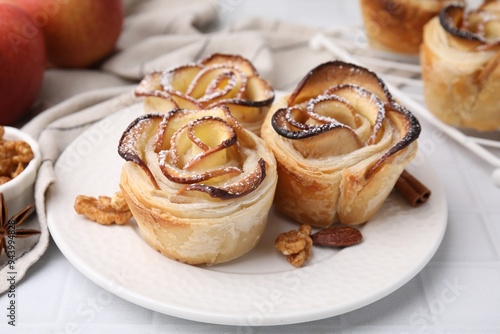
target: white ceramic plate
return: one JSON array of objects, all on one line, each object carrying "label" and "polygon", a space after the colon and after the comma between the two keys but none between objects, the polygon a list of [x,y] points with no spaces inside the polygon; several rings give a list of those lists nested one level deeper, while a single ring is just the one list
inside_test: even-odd
[{"label": "white ceramic plate", "polygon": [[117,143],[123,131],[134,118],[141,114],[140,105],[135,105],[111,116],[96,124],[73,142],[60,157],[56,166],[57,183],[51,187],[47,199],[48,224],[54,240],[68,260],[87,277],[105,289],[131,302],[156,311],[182,318],[209,323],[248,326],[291,324],[330,317],[351,311],[376,301],[398,289],[412,278],[428,263],[441,242],[447,223],[446,201],[440,181],[427,161],[421,159],[418,167],[411,171],[426,184],[431,186],[433,192],[430,202],[419,208],[412,208],[396,194],[392,194],[377,215],[367,224],[361,228],[364,240],[361,244],[340,250],[315,247],[311,258],[305,267],[298,269],[291,266],[274,248],[274,240],[279,233],[297,228],[294,223],[272,210],[265,235],[255,249],[241,258],[226,264],[209,267],[190,266],[166,258],[148,246],[141,236],[135,222],[125,226],[101,226],[75,214],[72,205],[77,194],[93,195],[111,195],[117,190],[123,160],[117,155]]}]

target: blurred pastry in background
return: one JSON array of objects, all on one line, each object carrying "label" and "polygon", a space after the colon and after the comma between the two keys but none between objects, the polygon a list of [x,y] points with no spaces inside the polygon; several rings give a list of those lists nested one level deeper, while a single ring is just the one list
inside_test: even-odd
[{"label": "blurred pastry in background", "polygon": [[462,5],[456,4],[450,5],[443,9],[438,17],[434,18],[424,28],[424,39],[421,51],[422,76],[424,83],[425,101],[429,110],[444,122],[450,125],[484,131],[496,130],[500,128],[500,97],[498,93],[500,86],[500,0],[488,0],[475,10],[468,10]]},{"label": "blurred pastry in background", "polygon": [[370,45],[375,48],[393,52],[416,55],[419,51],[419,47],[422,42],[422,30],[424,25],[431,19],[439,13],[442,8],[451,3],[464,3],[463,0],[454,1],[446,0],[360,0],[360,3],[365,29]]}]

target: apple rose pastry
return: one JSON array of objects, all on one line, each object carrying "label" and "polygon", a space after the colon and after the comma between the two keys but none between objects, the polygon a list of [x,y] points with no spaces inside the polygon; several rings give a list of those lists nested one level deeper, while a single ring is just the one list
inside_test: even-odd
[{"label": "apple rose pastry", "polygon": [[373,47],[394,52],[408,54],[418,54],[420,45],[423,38],[423,28],[426,23],[440,12],[442,8],[451,3],[463,3],[463,0],[361,0],[360,4],[366,33],[370,43]]},{"label": "apple rose pastry", "polygon": [[500,128],[500,95],[498,94],[500,82],[500,1],[486,1],[476,10],[467,12],[463,6],[457,5],[451,5],[442,10],[439,16],[430,21],[426,26],[424,32],[424,41],[421,51],[422,76],[424,83],[424,93],[426,104],[429,110],[444,122],[450,125],[484,131],[496,130]]},{"label": "apple rose pastry", "polygon": [[265,228],[277,181],[276,164],[274,157],[258,136],[242,128],[226,107],[216,107],[211,109],[201,110],[175,109],[165,114],[148,114],[138,118],[126,129],[119,143],[119,154],[127,161],[122,170],[120,185],[130,209],[145,239],[151,246],[170,258],[191,264],[215,264],[229,261],[250,251],[258,242]]},{"label": "apple rose pastry", "polygon": [[183,65],[164,72],[155,72],[146,76],[135,90],[136,96],[145,96],[145,109],[147,113],[156,112],[164,113],[174,108],[182,108],[192,110],[210,108],[223,105],[227,106],[233,115],[243,127],[259,135],[261,126],[266,114],[274,99],[274,91],[268,83],[262,79],[250,61],[237,55],[214,54],[194,64]]},{"label": "apple rose pastry", "polygon": [[391,191],[400,174],[416,153],[420,126],[416,118],[405,108],[395,103],[383,82],[373,73],[364,68],[338,61],[323,64],[310,71],[292,93],[275,103],[262,127],[262,137],[273,151],[277,160],[279,177],[275,199],[276,208],[301,223],[324,227],[336,222],[347,224],[359,224],[368,221],[379,209]]}]

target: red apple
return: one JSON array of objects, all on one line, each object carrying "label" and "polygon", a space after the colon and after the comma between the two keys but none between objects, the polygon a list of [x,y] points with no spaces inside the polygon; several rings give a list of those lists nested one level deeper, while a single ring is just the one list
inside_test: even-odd
[{"label": "red apple", "polygon": [[0,125],[11,125],[18,120],[28,112],[41,87],[46,61],[46,56],[43,36],[39,28],[33,25],[28,16],[22,9],[12,4],[0,2]]},{"label": "red apple", "polygon": [[48,61],[50,65],[57,67],[78,68],[91,66],[100,61],[112,52],[121,32],[124,16],[124,11],[122,0],[8,0],[13,1],[29,13],[35,25],[41,28],[45,37]]}]

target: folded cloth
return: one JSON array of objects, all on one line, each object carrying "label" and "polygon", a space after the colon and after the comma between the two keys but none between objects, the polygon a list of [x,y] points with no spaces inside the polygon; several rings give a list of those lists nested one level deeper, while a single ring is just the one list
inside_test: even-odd
[{"label": "folded cloth", "polygon": [[[49,241],[45,204],[46,191],[51,184],[58,181],[53,167],[59,156],[75,138],[101,119],[139,101],[133,94],[133,90],[146,73],[196,61],[215,52],[243,55],[253,63],[263,78],[267,79],[276,90],[290,91],[310,69],[332,58],[327,51],[312,51],[309,47],[309,41],[318,29],[275,20],[252,18],[221,25],[219,20],[225,1],[199,0],[184,1],[178,0],[124,0],[126,16],[122,33],[115,52],[98,66],[92,69],[73,70],[51,69],[46,71],[42,90],[36,105],[37,115],[21,129],[38,140],[41,147],[43,160],[35,187],[35,199],[37,214],[31,227],[41,230],[40,238],[33,237],[32,244],[27,244],[16,261],[17,281],[22,279],[27,269],[40,258],[47,248]],[[0,278],[7,272],[6,260],[3,256],[0,260]],[[0,283],[0,293],[10,287],[3,279]],[[68,208],[69,215],[73,208]]]}]

